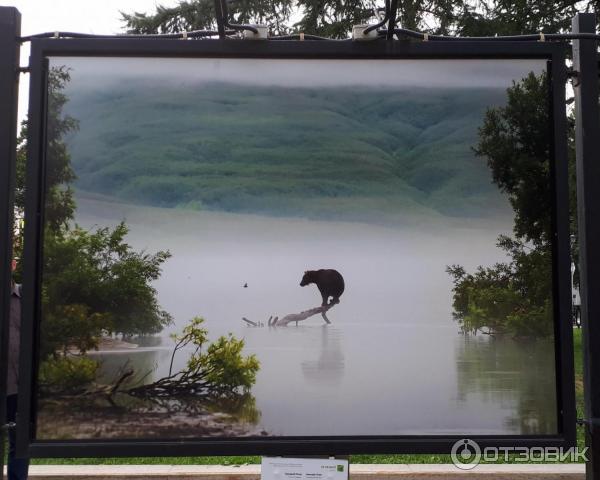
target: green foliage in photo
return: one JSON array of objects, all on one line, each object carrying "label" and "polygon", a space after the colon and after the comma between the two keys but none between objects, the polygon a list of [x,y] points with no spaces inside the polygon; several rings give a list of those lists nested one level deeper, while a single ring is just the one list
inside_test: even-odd
[{"label": "green foliage in photo", "polygon": [[[243,351],[245,343],[243,339],[237,339],[231,334],[223,336],[212,342],[208,341],[208,331],[203,327],[204,319],[200,317],[193,317],[184,328],[181,334],[173,334],[172,339],[176,342],[172,353],[168,375],[150,384],[134,388],[128,391],[132,395],[157,398],[168,397],[202,396],[208,399],[231,398],[238,402],[249,393],[256,380],[256,374],[261,366],[255,354],[244,356]],[[174,358],[179,350],[192,349],[192,353],[187,360],[185,368],[178,372],[173,372]]]},{"label": "green foliage in photo", "polygon": [[508,197],[515,214],[513,236],[499,235],[498,247],[504,250],[509,260],[489,267],[480,266],[474,273],[469,273],[460,265],[448,266],[447,271],[453,278],[453,315],[465,333],[505,334],[517,337],[545,337],[553,334],[552,243],[552,229],[553,203],[551,168],[552,139],[549,118],[549,95],[547,75],[530,74],[507,90],[506,106],[489,109],[479,132],[479,142],[475,149],[478,156],[486,159],[495,183]]},{"label": "green foliage in photo", "polygon": [[56,392],[63,394],[76,394],[81,393],[90,385],[95,381],[97,372],[100,366],[99,362],[84,356],[62,356],[43,360],[40,365],[38,373],[38,387],[41,394],[43,395]]},{"label": "green foliage in photo", "polygon": [[505,236],[500,236],[498,246],[506,252],[511,260],[505,263],[499,263],[491,267],[480,266],[473,274],[467,273],[463,267],[456,265],[450,266],[447,270],[454,279],[453,316],[458,321],[463,332],[473,334],[480,332],[495,334],[507,334],[518,337],[543,337],[552,335],[554,327],[552,298],[550,294],[552,290],[552,264],[550,252],[545,249],[530,249],[521,243]]},{"label": "green foliage in photo", "polygon": [[124,241],[129,228],[123,222],[113,229],[99,228],[92,233],[79,228],[63,229],[53,234],[47,234],[44,243],[44,281],[42,287],[43,334],[41,345],[42,357],[73,347],[83,352],[96,347],[96,342],[102,334],[117,333],[128,335],[156,334],[172,321],[171,316],[159,306],[152,282],[159,278],[162,264],[169,258],[170,254],[162,251],[152,254],[136,251]]}]

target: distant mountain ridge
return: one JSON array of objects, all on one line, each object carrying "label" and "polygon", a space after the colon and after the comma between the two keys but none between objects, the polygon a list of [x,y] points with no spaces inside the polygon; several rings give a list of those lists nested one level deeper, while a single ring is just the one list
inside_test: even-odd
[{"label": "distant mountain ridge", "polygon": [[409,89],[394,90],[355,88],[299,88],[261,87],[229,84],[161,85],[146,82],[86,90],[81,84],[65,92],[70,99],[64,111],[79,120],[80,128],[67,139],[79,189],[110,196],[133,203],[165,207],[214,210],[329,219],[363,220],[378,217],[389,220],[405,214],[445,215],[471,217],[508,211],[508,203],[493,184],[486,162],[472,153],[487,108],[505,103],[504,89]]}]

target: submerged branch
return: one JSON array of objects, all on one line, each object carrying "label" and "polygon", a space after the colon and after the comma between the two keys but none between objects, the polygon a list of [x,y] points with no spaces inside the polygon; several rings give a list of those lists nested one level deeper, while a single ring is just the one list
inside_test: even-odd
[{"label": "submerged branch", "polygon": [[244,317],[242,317],[242,320],[246,322],[249,326],[257,327],[258,325],[258,324]]},{"label": "submerged branch", "polygon": [[110,391],[109,396],[111,396],[115,394],[116,393],[123,382],[134,374],[134,370],[130,369],[122,374]]}]

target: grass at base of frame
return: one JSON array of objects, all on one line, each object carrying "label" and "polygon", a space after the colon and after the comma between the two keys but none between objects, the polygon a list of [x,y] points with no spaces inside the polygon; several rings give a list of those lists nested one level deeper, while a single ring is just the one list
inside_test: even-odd
[{"label": "grass at base of frame", "polygon": [[[150,458],[144,457],[122,458],[75,458],[53,459],[33,459],[31,463],[38,465],[118,465],[122,464],[129,465],[161,464],[176,465],[233,465],[256,464],[260,463],[261,457],[257,456],[227,456],[223,457],[156,457]],[[351,463],[360,464],[432,464],[451,463],[450,455],[434,455],[426,454],[402,455],[351,455]],[[583,418],[583,369],[581,329],[574,329],[575,378],[576,388],[576,396],[577,418]],[[585,446],[584,433],[583,427],[577,426],[577,443],[580,449]],[[507,463],[504,459],[503,460],[495,463]],[[514,459],[510,458],[508,462],[513,463]]]}]

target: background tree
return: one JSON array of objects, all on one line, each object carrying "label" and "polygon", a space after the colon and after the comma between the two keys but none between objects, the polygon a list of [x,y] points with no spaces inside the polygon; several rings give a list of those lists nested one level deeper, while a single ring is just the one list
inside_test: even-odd
[{"label": "background tree", "polygon": [[468,2],[469,4],[461,13],[457,20],[457,33],[466,36],[482,36],[528,34],[543,32],[548,33],[558,33],[570,30],[572,18],[577,11],[587,11],[594,10],[598,2],[569,0],[549,2],[541,0],[528,1],[522,0],[500,0],[492,1],[486,0],[479,2]]},{"label": "background tree", "polygon": [[[557,2],[513,0],[486,0],[482,1],[462,0],[398,0],[397,25],[404,28],[445,35],[453,34],[466,36],[523,34],[540,32],[553,33],[569,30],[571,19],[576,11],[591,11],[600,6],[598,1],[582,1],[570,0]],[[336,38],[348,38],[353,25],[373,21],[373,10],[377,7],[383,7],[383,3],[376,0],[235,0],[228,4],[232,21],[236,23],[256,23],[269,25],[273,34],[299,32]],[[216,28],[214,5],[214,0],[186,0],[171,8],[158,6],[154,13],[121,13],[126,28],[130,33],[170,33],[188,30]]]},{"label": "background tree", "polygon": [[72,220],[74,212],[76,208],[71,185],[76,178],[75,174],[71,166],[71,160],[63,137],[78,129],[78,122],[74,118],[62,114],[63,109],[68,100],[63,91],[70,78],[68,70],[64,67],[52,68],[51,73],[48,77],[48,91],[47,114],[49,119],[46,130],[47,146],[46,155],[47,161],[45,173],[45,209],[44,214],[46,227],[54,233],[68,227],[68,222]]},{"label": "background tree", "polygon": [[[62,114],[63,107],[68,100],[63,91],[65,85],[70,79],[67,68],[52,68],[48,78],[48,116],[50,120],[47,125],[47,160],[45,194],[45,218],[47,228],[52,232],[58,232],[61,228],[66,227],[73,216],[75,205],[71,184],[76,178],[70,164],[70,158],[63,140],[64,136],[77,130],[79,124],[74,118]],[[23,239],[23,223],[25,204],[25,193],[27,150],[27,124],[25,120],[21,126],[17,143],[16,166],[14,250],[16,258],[22,257]],[[20,278],[20,267],[16,277]]]},{"label": "background tree", "polygon": [[[365,23],[374,17],[374,9],[384,5],[374,0],[263,0],[253,1],[242,0],[228,3],[232,22],[237,23],[251,23],[268,24],[273,35],[299,32],[336,38],[347,38],[353,25]],[[168,33],[200,29],[216,29],[214,0],[191,0],[180,2],[177,6],[170,8],[158,6],[155,13],[121,13],[127,31],[133,33]],[[398,2],[398,23],[406,28],[421,29],[434,33],[448,34],[453,31],[462,12],[468,7],[463,0],[430,0],[426,1],[407,0]],[[292,22],[292,16],[298,21]]]}]

